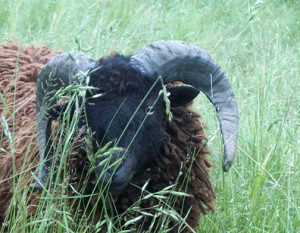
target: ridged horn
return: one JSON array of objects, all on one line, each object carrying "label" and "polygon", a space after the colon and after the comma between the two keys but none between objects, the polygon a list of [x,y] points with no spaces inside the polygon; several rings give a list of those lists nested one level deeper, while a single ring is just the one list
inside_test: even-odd
[{"label": "ridged horn", "polygon": [[180,81],[193,86],[203,92],[214,106],[217,112],[221,130],[224,149],[223,171],[229,171],[235,158],[238,133],[238,111],[236,102],[234,92],[225,73],[221,69],[215,60],[204,50],[193,45],[178,41],[158,41],[147,46],[141,49],[139,53],[131,57],[131,63],[140,68],[141,71],[151,74],[155,73],[162,78],[165,83],[176,81]]},{"label": "ridged horn", "polygon": [[78,82],[74,77],[80,71],[85,72],[95,67],[95,62],[85,54],[81,53],[75,53],[71,55],[68,53],[61,53],[50,60],[43,68],[38,77],[37,83],[36,100],[36,124],[38,145],[41,165],[38,176],[38,181],[33,186],[34,188],[41,189],[47,176],[47,170],[44,165],[46,157],[47,159],[46,165],[51,165],[51,156],[48,151],[49,145],[47,145],[51,132],[51,121],[47,115],[46,112],[56,104],[56,101],[53,97],[58,90],[69,85]]}]

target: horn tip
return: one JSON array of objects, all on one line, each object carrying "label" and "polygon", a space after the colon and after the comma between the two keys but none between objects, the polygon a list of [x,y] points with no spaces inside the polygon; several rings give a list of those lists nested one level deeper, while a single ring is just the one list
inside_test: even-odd
[{"label": "horn tip", "polygon": [[223,162],[223,170],[224,172],[228,172],[232,166],[233,162],[234,161],[225,158]]}]

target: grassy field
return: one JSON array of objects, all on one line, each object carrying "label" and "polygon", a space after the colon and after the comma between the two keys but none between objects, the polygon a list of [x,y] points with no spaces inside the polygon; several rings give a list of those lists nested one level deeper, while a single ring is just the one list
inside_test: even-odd
[{"label": "grassy field", "polygon": [[163,1],[111,0],[86,1],[64,0],[47,0],[43,1],[33,0],[0,0],[0,39],[1,45],[8,40],[16,40],[21,44],[46,45],[56,50],[77,50],[79,41],[82,48],[88,50],[88,54],[95,59],[108,54],[113,49],[125,54],[135,53],[141,47],[155,41],[163,39],[175,39],[190,42],[208,50],[227,73],[236,93],[240,116],[239,140],[237,157],[233,167],[229,173],[223,173],[221,167],[222,152],[220,135],[216,115],[212,107],[203,96],[199,97],[193,107],[203,115],[203,121],[208,127],[207,132],[215,166],[211,176],[217,195],[217,211],[204,217],[199,232],[300,232],[300,155],[298,147],[300,143],[300,17],[300,1],[296,0],[230,0],[226,1],[210,0],[167,0]]}]

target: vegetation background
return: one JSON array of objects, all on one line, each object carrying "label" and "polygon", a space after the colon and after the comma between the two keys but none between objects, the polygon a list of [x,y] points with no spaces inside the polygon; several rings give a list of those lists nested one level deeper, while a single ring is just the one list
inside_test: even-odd
[{"label": "vegetation background", "polygon": [[217,209],[215,214],[204,216],[199,232],[300,232],[300,158],[299,154],[300,136],[300,12],[300,1],[296,0],[159,0],[87,0],[83,1],[67,0],[0,0],[0,44],[13,40],[23,45],[33,44],[46,45],[56,50],[77,50],[79,40],[81,47],[88,50],[88,54],[96,59],[109,53],[112,49],[125,54],[135,53],[141,47],[158,40],[185,40],[208,50],[227,73],[236,93],[240,116],[239,141],[236,162],[229,173],[223,173],[221,169],[222,152],[221,141],[215,111],[203,96],[199,97],[193,107],[203,115],[203,120],[208,127],[207,132],[215,166],[211,176],[217,195]]}]

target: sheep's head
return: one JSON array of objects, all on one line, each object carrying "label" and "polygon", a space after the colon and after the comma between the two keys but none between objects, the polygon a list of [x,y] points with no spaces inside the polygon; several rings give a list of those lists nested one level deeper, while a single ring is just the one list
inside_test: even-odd
[{"label": "sheep's head", "polygon": [[[162,127],[166,118],[166,104],[164,100],[163,86],[161,80],[157,75],[151,76],[143,73],[130,63],[130,58],[118,55],[110,57],[103,58],[96,62],[96,71],[91,74],[90,79],[90,85],[96,89],[89,95],[88,94],[85,108],[88,125],[93,134],[93,147],[94,153],[109,142],[114,141],[113,145],[122,148],[122,150],[112,154],[109,158],[100,158],[96,159],[96,164],[100,164],[104,159],[108,159],[108,164],[102,163],[104,165],[96,166],[96,173],[103,178],[100,181],[105,183],[109,181],[111,190],[119,190],[126,186],[130,181],[133,175],[137,172],[158,153],[159,145],[161,145],[163,140],[162,133]],[[174,107],[185,104],[189,102],[198,95],[199,91],[193,87],[183,86],[181,87],[174,87],[168,90],[173,108]],[[115,163],[116,165],[106,170],[105,167]]]},{"label": "sheep's head", "polygon": [[[224,160],[223,167],[224,171],[228,171],[235,157],[237,137],[238,114],[233,91],[226,76],[215,61],[202,49],[176,41],[159,41],[144,48],[136,55],[129,57],[114,55],[95,62],[83,54],[79,53],[72,57],[65,53],[57,56],[50,61],[41,72],[37,86],[37,130],[39,142],[40,157],[43,162],[48,151],[46,144],[49,137],[51,121],[48,115],[44,113],[45,103],[49,106],[53,106],[54,102],[49,104],[51,95],[62,86],[66,86],[73,82],[75,74],[79,71],[84,71],[94,70],[90,75],[89,85],[94,88],[87,95],[84,102],[87,125],[91,129],[94,153],[105,144],[112,141],[122,149],[110,155],[108,166],[100,162],[104,158],[96,159],[96,170],[97,175],[103,174],[99,177],[101,183],[107,183],[110,179],[110,190],[115,191],[120,191],[127,186],[134,174],[140,171],[156,154],[163,140],[161,129],[167,119],[166,110],[169,100],[172,107],[183,105],[189,102],[197,96],[200,91],[204,92],[209,99],[214,105],[218,113],[224,145]],[[166,91],[163,83],[168,83],[178,81],[191,85],[170,88]],[[46,176],[46,170],[43,166],[39,174],[39,178],[43,183]],[[169,99],[165,100],[168,92]],[[38,182],[35,187],[40,187]],[[51,75],[51,82],[48,81]]]}]

